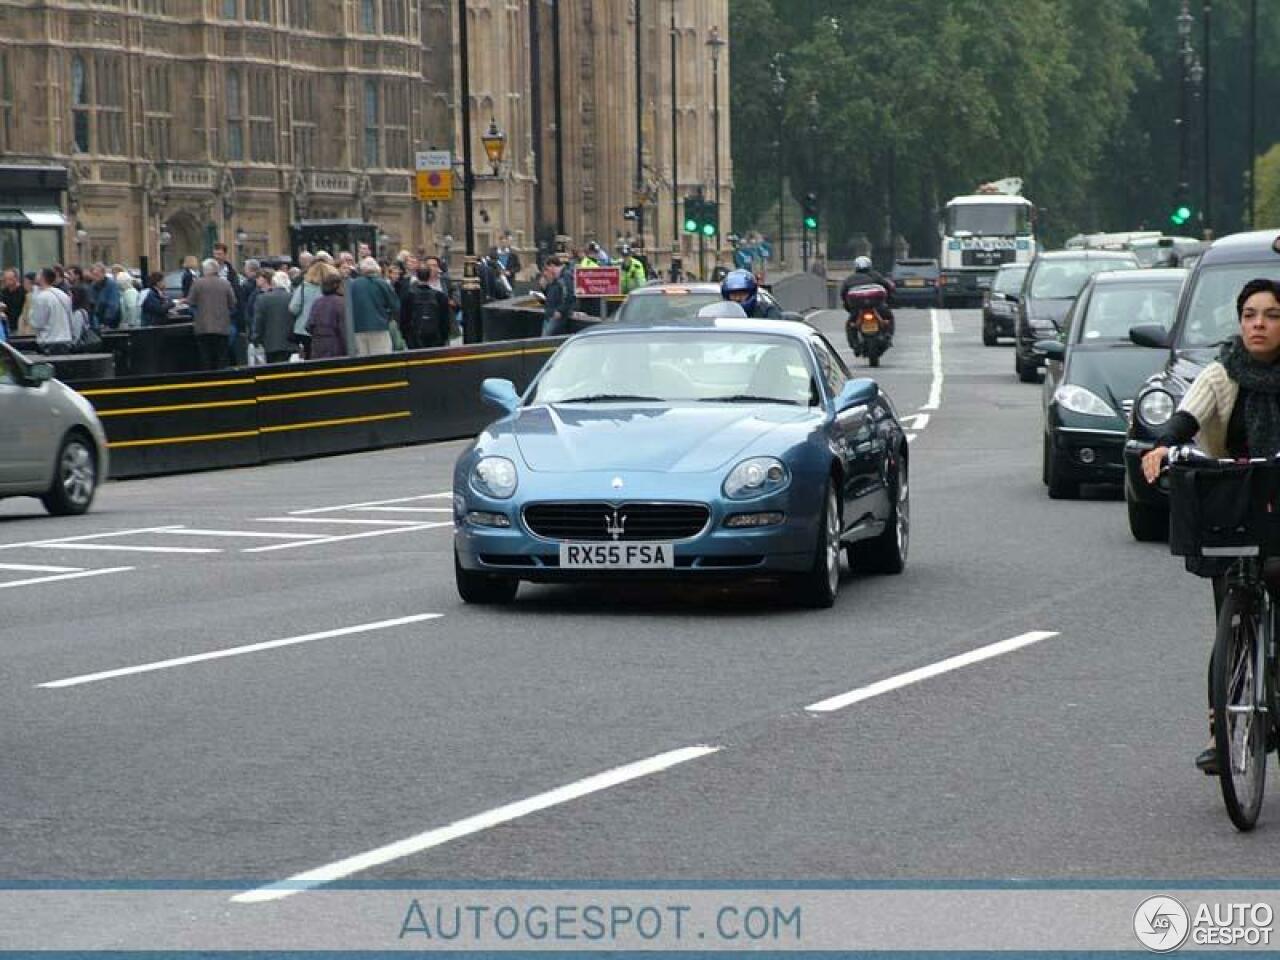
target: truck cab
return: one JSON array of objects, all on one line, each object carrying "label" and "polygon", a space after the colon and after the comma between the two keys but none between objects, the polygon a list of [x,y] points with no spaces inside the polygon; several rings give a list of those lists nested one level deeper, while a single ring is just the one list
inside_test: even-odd
[{"label": "truck cab", "polygon": [[998,268],[1007,263],[1030,262],[1038,249],[1033,228],[1034,206],[1024,197],[993,192],[954,197],[946,206],[940,224],[940,255],[942,299],[945,306],[979,306]]}]

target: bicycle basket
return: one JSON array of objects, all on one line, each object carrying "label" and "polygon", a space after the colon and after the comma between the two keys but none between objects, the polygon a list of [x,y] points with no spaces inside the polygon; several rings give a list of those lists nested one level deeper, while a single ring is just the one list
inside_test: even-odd
[{"label": "bicycle basket", "polygon": [[1280,552],[1280,517],[1274,512],[1277,490],[1276,469],[1261,464],[1211,465],[1174,464],[1169,473],[1170,512],[1170,549],[1173,554],[1186,557],[1219,558],[1274,555]]}]

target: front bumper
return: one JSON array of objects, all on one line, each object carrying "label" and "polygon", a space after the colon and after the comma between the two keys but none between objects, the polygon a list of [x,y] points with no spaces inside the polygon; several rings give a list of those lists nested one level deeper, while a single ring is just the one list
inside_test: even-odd
[{"label": "front bumper", "polygon": [[[714,577],[775,576],[806,571],[812,567],[824,481],[793,476],[789,487],[777,494],[748,501],[729,501],[719,495],[720,474],[714,480],[713,497],[705,490],[662,490],[656,478],[628,486],[627,497],[583,495],[579,477],[568,488],[570,495],[555,495],[555,484],[542,479],[526,498],[500,502],[480,497],[472,490],[455,491],[454,542],[459,563],[467,571],[509,575],[535,582],[564,582],[590,580],[690,580]],[[704,503],[710,510],[710,518],[698,536],[674,541],[674,568],[647,570],[626,569],[608,570],[562,569],[559,564],[559,541],[536,536],[524,522],[524,508],[535,503],[565,500],[599,502],[617,506],[630,502]],[[763,528],[727,528],[724,523],[733,514],[777,511],[784,515],[783,523]],[[464,515],[474,510],[506,514],[510,528],[475,526]]]},{"label": "front bumper", "polygon": [[1155,446],[1153,442],[1130,438],[1125,443],[1123,452],[1124,470],[1124,480],[1127,500],[1147,506],[1167,508],[1168,503],[1167,482],[1163,477],[1155,484],[1148,483],[1143,474],[1141,466],[1141,457]]},{"label": "front bumper", "polygon": [[1125,435],[1122,431],[1061,426],[1055,426],[1050,432],[1058,470],[1066,478],[1079,483],[1118,484],[1125,478]]},{"label": "front bumper", "polygon": [[1007,315],[996,313],[988,308],[983,312],[983,322],[985,327],[992,329],[1000,336],[1009,337],[1015,336],[1016,330],[1016,316],[1011,314]]}]

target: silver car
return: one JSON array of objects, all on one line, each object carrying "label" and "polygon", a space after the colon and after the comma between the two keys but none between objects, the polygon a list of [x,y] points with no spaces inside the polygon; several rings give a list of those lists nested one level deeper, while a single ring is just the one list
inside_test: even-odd
[{"label": "silver car", "polygon": [[99,484],[106,479],[108,471],[108,448],[104,430],[90,402],[55,378],[52,364],[29,361],[5,343],[0,343],[0,496],[38,496],[52,515],[82,514],[90,507]]}]

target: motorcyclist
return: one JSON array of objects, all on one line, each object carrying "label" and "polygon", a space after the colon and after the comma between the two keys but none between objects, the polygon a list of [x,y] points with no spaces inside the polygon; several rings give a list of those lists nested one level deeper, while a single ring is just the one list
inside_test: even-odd
[{"label": "motorcyclist", "polygon": [[748,317],[756,319],[783,319],[781,310],[776,304],[768,303],[760,296],[758,284],[753,274],[749,270],[740,269],[729,272],[721,284],[721,295],[724,300],[738,302]]},{"label": "motorcyclist", "polygon": [[[840,296],[841,303],[845,305],[847,292],[854,287],[872,284],[881,285],[888,294],[892,284],[881,274],[874,269],[870,258],[864,255],[856,258],[854,262],[854,272],[848,275],[841,287]],[[891,345],[895,327],[895,319],[892,309],[886,304],[880,308],[885,330]]]}]

